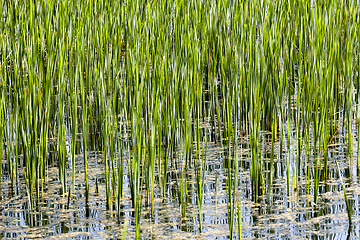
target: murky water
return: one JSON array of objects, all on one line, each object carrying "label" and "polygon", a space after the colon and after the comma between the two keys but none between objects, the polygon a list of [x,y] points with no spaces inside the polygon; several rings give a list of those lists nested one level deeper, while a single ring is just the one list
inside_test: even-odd
[{"label": "murky water", "polygon": [[[293,169],[288,169],[286,162],[294,161],[296,153],[288,150],[280,156],[278,149],[275,159],[274,185],[269,196],[268,189],[264,187],[264,194],[259,204],[251,201],[249,171],[249,151],[246,139],[240,139],[238,151],[240,170],[239,203],[242,218],[241,225],[241,239],[360,239],[359,189],[356,167],[356,157],[354,152],[354,167],[349,166],[345,140],[339,136],[336,144],[329,145],[329,179],[320,183],[318,205],[314,205],[314,183],[311,177],[293,178]],[[3,177],[1,187],[0,220],[0,238],[5,239],[23,239],[38,238],[61,239],[92,239],[135,238],[135,223],[127,178],[125,177],[124,195],[121,214],[117,215],[115,210],[106,210],[104,165],[101,152],[89,152],[89,176],[90,193],[88,205],[85,204],[84,176],[82,155],[77,156],[75,193],[70,196],[59,193],[58,170],[55,165],[48,168],[49,177],[35,211],[29,211],[24,178],[20,175],[18,186],[12,189],[5,173]],[[207,146],[207,156],[205,174],[204,202],[202,211],[203,217],[203,232],[199,232],[198,208],[196,202],[195,172],[190,168],[188,187],[189,196],[186,214],[186,218],[182,218],[178,199],[179,189],[175,167],[175,159],[169,161],[168,181],[165,192],[166,198],[161,198],[159,186],[155,188],[155,201],[154,214],[151,218],[150,209],[144,204],[142,209],[141,226],[141,237],[145,239],[183,239],[187,238],[218,239],[229,239],[229,234],[226,183],[226,169],[224,163],[224,149],[219,143],[209,142]],[[338,171],[334,159],[338,161],[342,177],[353,211],[353,226],[349,228],[345,202]],[[264,144],[262,151],[265,170],[268,160],[268,144]],[[68,184],[71,185],[71,166],[68,164]],[[99,186],[99,194],[95,192],[96,178]],[[311,166],[314,160],[311,156],[308,161]],[[237,219],[234,226],[237,232],[238,226]],[[290,174],[288,183],[286,174]],[[354,140],[354,150],[357,144]]]}]

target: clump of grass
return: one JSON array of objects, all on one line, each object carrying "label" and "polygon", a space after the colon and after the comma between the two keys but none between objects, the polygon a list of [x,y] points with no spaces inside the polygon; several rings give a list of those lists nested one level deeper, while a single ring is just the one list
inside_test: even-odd
[{"label": "clump of grass", "polygon": [[[0,159],[5,158],[11,185],[15,185],[21,171],[25,177],[30,209],[34,208],[46,184],[46,174],[51,143],[57,148],[56,163],[59,169],[59,185],[63,193],[67,191],[68,149],[70,145],[72,182],[74,192],[77,139],[81,139],[85,177],[85,202],[89,202],[88,150],[93,148],[104,152],[104,157],[107,207],[111,209],[113,201],[120,212],[125,174],[127,167],[136,224],[136,238],[140,237],[141,207],[150,205],[151,217],[155,215],[154,202],[156,197],[166,198],[170,168],[173,161],[178,172],[180,215],[185,218],[189,195],[188,186],[190,168],[196,170],[196,190],[200,224],[202,230],[203,191],[206,157],[206,146],[200,144],[209,141],[205,132],[209,129],[211,140],[226,148],[227,199],[230,235],[234,235],[235,213],[237,208],[239,235],[241,231],[239,184],[239,160],[236,154],[239,136],[248,137],[250,146],[250,174],[252,199],[258,203],[266,192],[270,203],[275,173],[275,160],[286,160],[288,194],[292,195],[291,176],[296,186],[298,178],[306,177],[310,193],[310,182],[314,182],[314,202],[318,201],[320,181],[327,180],[330,167],[327,147],[340,124],[344,124],[348,155],[353,155],[353,106],[359,102],[359,67],[358,38],[359,33],[358,2],[340,0],[330,3],[274,1],[253,2],[209,1],[122,2],[97,0],[56,2],[51,0],[38,2],[17,0],[4,2],[0,7],[0,12],[5,15],[0,20]],[[271,144],[269,163],[263,156],[267,144]],[[265,142],[263,131],[271,131],[271,143]],[[206,120],[210,122],[210,129],[201,127]],[[180,144],[180,154],[175,154]],[[290,160],[295,152],[296,160]],[[353,165],[349,156],[349,166]]]}]

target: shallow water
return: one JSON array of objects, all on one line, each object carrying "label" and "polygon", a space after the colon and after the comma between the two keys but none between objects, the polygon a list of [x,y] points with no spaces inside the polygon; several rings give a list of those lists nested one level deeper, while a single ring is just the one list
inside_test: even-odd
[{"label": "shallow water", "polygon": [[[238,200],[240,200],[241,222],[241,239],[358,239],[360,235],[360,227],[359,200],[360,188],[356,169],[350,170],[346,154],[346,141],[339,135],[336,144],[329,146],[329,165],[328,180],[320,182],[318,205],[314,205],[314,182],[311,178],[303,177],[296,180],[293,176],[293,169],[287,169],[286,161],[295,161],[295,152],[287,151],[280,157],[278,145],[274,171],[274,183],[270,196],[266,189],[259,203],[252,202],[250,193],[249,152],[247,140],[241,138],[238,150],[240,168],[239,172],[240,182]],[[122,201],[122,212],[118,215],[115,210],[106,210],[104,165],[101,152],[89,152],[88,174],[90,190],[88,206],[85,202],[84,176],[82,155],[77,156],[75,193],[71,195],[68,207],[68,195],[59,193],[58,170],[55,166],[50,167],[48,181],[38,203],[37,209],[31,213],[28,209],[28,200],[23,176],[20,175],[18,187],[11,189],[7,174],[3,176],[1,188],[0,237],[4,239],[26,238],[73,239],[109,239],[125,237],[129,239],[135,238],[135,223],[130,196],[126,168],[124,178],[124,197]],[[154,214],[151,218],[150,208],[146,206],[144,196],[141,217],[141,237],[145,239],[183,239],[187,238],[214,239],[229,239],[229,234],[226,183],[226,168],[224,164],[224,148],[218,143],[208,142],[205,172],[205,183],[202,212],[203,216],[203,232],[199,232],[198,208],[196,202],[195,172],[192,166],[189,170],[188,192],[189,196],[186,213],[186,218],[182,218],[178,199],[179,189],[175,167],[176,158],[169,161],[168,181],[164,199],[160,195],[159,185],[155,189],[155,199]],[[338,171],[336,168],[335,157],[339,163],[344,184],[353,209],[353,226],[349,228],[345,202]],[[267,145],[262,148],[262,156],[266,166],[268,151]],[[68,184],[71,185],[71,166],[69,157],[68,162]],[[95,194],[95,182],[97,178],[99,186],[99,193]],[[286,175],[290,173],[290,183],[288,188]],[[309,165],[313,164],[314,158],[309,157]],[[236,217],[235,226],[237,236],[238,223]]]}]

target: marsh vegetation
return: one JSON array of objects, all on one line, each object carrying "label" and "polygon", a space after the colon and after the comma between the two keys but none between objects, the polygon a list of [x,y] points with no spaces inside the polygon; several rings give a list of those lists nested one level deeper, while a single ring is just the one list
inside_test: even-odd
[{"label": "marsh vegetation", "polygon": [[[267,1],[189,1],[177,0],[143,1],[87,0],[81,1],[23,0],[3,1],[0,5],[0,106],[1,208],[3,237],[16,237],[35,228],[60,224],[50,235],[85,233],[84,239],[101,230],[119,238],[132,237],[140,238],[161,237],[160,232],[177,237],[192,237],[188,233],[204,237],[240,238],[270,236],[306,236],[330,239],[352,233],[359,234],[359,193],[358,177],[360,164],[358,129],[360,76],[359,31],[359,1]],[[102,217],[101,210],[107,216],[93,228],[79,228],[78,222]],[[11,232],[7,227],[15,225],[23,220],[30,229]],[[327,229],[341,226],[340,235],[327,235]],[[273,223],[284,223],[288,233],[282,233]],[[69,219],[74,226],[65,224]],[[307,226],[303,230],[298,224]]]}]

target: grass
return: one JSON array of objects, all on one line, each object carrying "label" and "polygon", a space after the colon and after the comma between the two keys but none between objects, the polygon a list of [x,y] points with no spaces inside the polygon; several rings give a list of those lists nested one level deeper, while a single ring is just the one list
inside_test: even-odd
[{"label": "grass", "polygon": [[[161,198],[165,198],[170,164],[175,157],[181,217],[186,217],[188,200],[189,170],[195,168],[200,231],[202,230],[202,210],[207,138],[227,148],[226,165],[229,226],[231,237],[237,230],[241,239],[239,176],[238,138],[245,135],[250,141],[250,161],[251,195],[254,202],[260,202],[264,194],[271,203],[275,158],[286,159],[288,194],[292,193],[290,182],[302,177],[314,181],[314,204],[318,201],[319,183],[329,177],[328,144],[341,124],[346,132],[349,165],[353,166],[353,150],[354,105],[359,103],[359,14],[357,1],[338,0],[334,2],[288,1],[239,2],[223,1],[193,1],[127,2],[94,0],[78,1],[69,0],[60,2],[49,0],[30,1],[16,0],[3,2],[0,7],[3,16],[0,21],[0,159],[6,159],[7,173],[11,179],[11,185],[17,184],[19,173],[24,172],[31,211],[35,208],[45,186],[50,147],[57,149],[56,163],[59,170],[59,187],[64,194],[68,190],[67,167],[70,158],[73,192],[75,187],[77,144],[81,144],[84,162],[86,203],[89,201],[89,184],[87,168],[88,148],[95,148],[104,152],[107,208],[111,209],[113,204],[119,212],[122,204],[124,178],[127,174],[130,182],[131,198],[136,218],[136,237],[140,237],[141,210],[145,201],[154,216],[154,199],[159,188]],[[206,119],[210,119],[210,133],[205,140],[201,125]],[[291,139],[295,136],[296,160],[289,160],[293,152]],[[264,160],[263,149],[270,146],[270,161]],[[271,143],[264,141],[263,131],[271,132]],[[351,223],[350,205],[344,188],[344,195]],[[238,215],[238,230],[234,229],[236,211]],[[291,125],[296,127],[294,136]],[[357,154],[357,169],[360,162]]]}]

